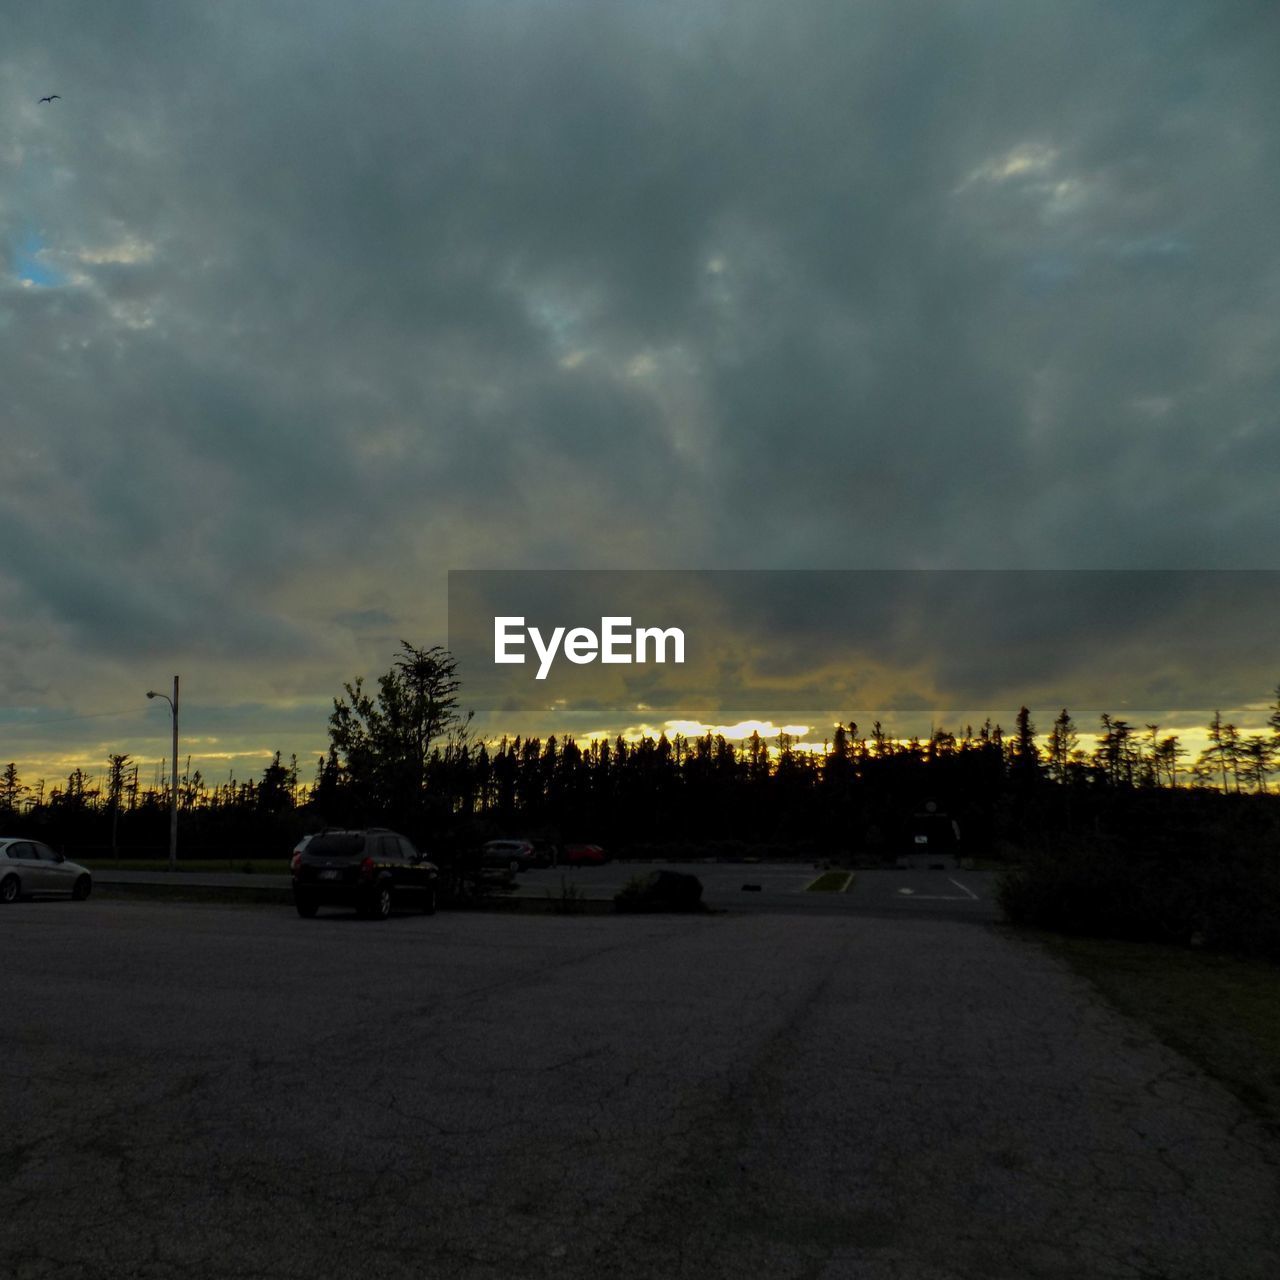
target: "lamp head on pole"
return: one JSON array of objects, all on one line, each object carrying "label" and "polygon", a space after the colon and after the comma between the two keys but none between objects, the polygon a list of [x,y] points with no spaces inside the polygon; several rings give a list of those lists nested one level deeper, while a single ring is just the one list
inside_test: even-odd
[{"label": "lamp head on pole", "polygon": [[152,699],[157,696],[155,691],[147,691],[146,696],[148,699]]}]

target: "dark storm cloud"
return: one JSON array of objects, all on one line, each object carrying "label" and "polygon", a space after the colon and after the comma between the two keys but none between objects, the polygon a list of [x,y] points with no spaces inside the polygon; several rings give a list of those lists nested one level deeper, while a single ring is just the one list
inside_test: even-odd
[{"label": "dark storm cloud", "polygon": [[[545,719],[576,729],[680,719],[730,723],[754,717],[827,726],[835,720],[883,721],[903,732],[926,732],[931,724],[979,724],[988,717],[1010,723],[1023,702],[1047,715],[1068,704],[1090,722],[1103,711],[1183,724],[1202,724],[1216,707],[1262,706],[1274,683],[1274,638],[1280,628],[1280,573],[1268,572],[1176,571],[683,571],[679,572],[457,573],[450,576],[450,646],[471,676],[466,697],[490,720],[532,731]],[[560,647],[543,667],[532,636],[508,648],[526,661],[496,664],[495,623],[501,617],[508,636],[536,627],[544,647],[557,626],[602,632],[604,617],[618,618],[623,664],[573,663]],[[633,665],[635,627],[677,627],[683,632],[684,661]]]},{"label": "dark storm cloud", "polygon": [[[139,661],[199,666],[228,702],[330,692],[359,671],[386,669],[390,636],[442,637],[445,568],[469,565],[812,567],[1266,566],[1275,562],[1280,258],[1271,214],[1280,194],[1280,15],[1266,4],[845,3],[211,5],[52,3],[11,15],[0,60],[1,376],[4,382],[4,598],[15,621],[0,701],[16,703],[76,667],[85,699]],[[21,284],[18,272],[33,252],[55,288]]]}]

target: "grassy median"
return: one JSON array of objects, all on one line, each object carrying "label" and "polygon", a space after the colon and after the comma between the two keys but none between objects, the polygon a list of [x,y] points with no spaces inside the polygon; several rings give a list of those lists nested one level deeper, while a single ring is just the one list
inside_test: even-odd
[{"label": "grassy median", "polygon": [[854,873],[844,870],[832,870],[822,874],[807,886],[807,891],[818,892],[844,892],[851,886],[855,878]]}]

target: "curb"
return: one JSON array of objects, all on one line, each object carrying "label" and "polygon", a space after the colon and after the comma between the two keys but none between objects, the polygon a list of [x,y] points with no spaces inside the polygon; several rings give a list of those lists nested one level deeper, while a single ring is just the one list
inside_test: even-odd
[{"label": "curb", "polygon": [[[209,886],[108,881],[95,881],[92,897],[115,900],[152,898],[178,902],[182,901],[282,905],[293,905],[292,889],[269,886]],[[460,913],[472,912],[571,915],[605,915],[614,913],[613,899],[578,899],[567,905],[558,898],[514,897],[486,897],[463,905],[439,907],[442,913]]]}]

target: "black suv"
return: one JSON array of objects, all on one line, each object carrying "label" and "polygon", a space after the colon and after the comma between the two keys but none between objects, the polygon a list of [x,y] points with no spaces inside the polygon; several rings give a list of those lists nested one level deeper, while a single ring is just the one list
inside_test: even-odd
[{"label": "black suv", "polygon": [[395,905],[411,905],[430,915],[436,910],[438,868],[421,854],[406,837],[381,827],[364,830],[327,830],[315,836],[290,859],[294,902],[299,916],[313,917],[321,905],[354,907],[360,915],[374,919],[387,919]]}]

